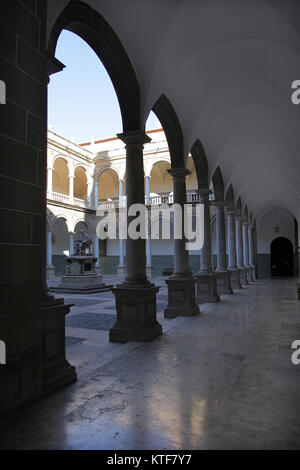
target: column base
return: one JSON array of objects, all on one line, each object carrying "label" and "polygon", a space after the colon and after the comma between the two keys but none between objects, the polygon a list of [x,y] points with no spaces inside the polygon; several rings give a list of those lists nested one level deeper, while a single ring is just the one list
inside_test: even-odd
[{"label": "column base", "polygon": [[239,269],[235,268],[228,268],[228,272],[229,270],[231,274],[231,285],[232,289],[241,289],[242,287],[242,285],[240,279],[240,273]]},{"label": "column base", "polygon": [[124,282],[112,290],[116,298],[117,321],[114,326],[110,329],[109,336],[109,341],[124,343],[130,341],[139,341],[143,342],[151,340],[162,334],[162,326],[157,322],[156,315],[156,295],[159,288],[150,283],[138,285],[131,285],[130,283]]},{"label": "column base", "polygon": [[217,282],[216,275],[212,272],[200,272],[196,276],[196,300],[197,304],[208,303],[212,303],[220,301],[220,298],[217,289]]},{"label": "column base", "polygon": [[245,268],[246,274],[246,279],[248,284],[250,284],[252,281],[251,268],[250,266],[246,266]]},{"label": "column base", "polygon": [[117,270],[117,275],[122,278],[125,278],[126,272],[126,267],[127,266],[119,264],[121,265],[118,265]]},{"label": "column base", "polygon": [[164,318],[175,318],[179,316],[193,316],[199,314],[200,310],[196,302],[195,297],[195,284],[196,280],[189,274],[188,275],[182,274],[183,275],[178,274],[169,278],[166,282],[168,289],[168,305],[164,312]]},{"label": "column base", "polygon": [[240,282],[242,286],[248,285],[249,284],[247,278],[246,269],[243,267],[239,267],[238,270],[239,270],[240,278]]},{"label": "column base", "polygon": [[46,271],[47,277],[48,280],[52,280],[55,279],[55,266],[51,265],[47,265]]},{"label": "column base", "polygon": [[77,376],[75,367],[71,366],[66,359],[65,342],[65,317],[70,311],[70,305],[64,303],[64,299],[56,299],[52,296],[48,296],[42,303],[42,323],[43,345],[42,368],[42,395],[46,395],[76,381]]},{"label": "column base", "polygon": [[251,279],[253,282],[257,280],[256,275],[256,273],[255,266],[251,266],[250,269],[251,275]]},{"label": "column base", "polygon": [[148,279],[151,279],[153,276],[153,266],[151,265],[146,265],[146,274]]},{"label": "column base", "polygon": [[217,290],[219,294],[224,295],[229,294],[233,294],[233,292],[231,284],[231,272],[226,270],[227,271],[216,271],[217,285]]},{"label": "column base", "polygon": [[102,276],[102,268],[100,264],[95,264],[95,272],[100,276]]}]

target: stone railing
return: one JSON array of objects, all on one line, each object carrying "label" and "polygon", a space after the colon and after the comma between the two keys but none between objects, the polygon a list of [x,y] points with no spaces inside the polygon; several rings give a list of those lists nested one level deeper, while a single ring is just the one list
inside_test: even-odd
[{"label": "stone railing", "polygon": [[[125,207],[126,203],[125,204],[126,199],[124,198],[122,202],[118,199],[111,201],[100,202],[98,206],[98,210],[103,211],[107,211],[118,208]],[[160,196],[159,195],[155,196],[150,196],[150,205],[173,204],[173,195]],[[187,203],[191,203],[195,204],[200,202],[200,195],[195,192],[191,193],[187,193]],[[145,203],[147,206],[147,200],[145,196]]]},{"label": "stone railing", "polygon": [[85,200],[77,198],[73,198],[73,199],[68,195],[56,192],[47,192],[47,199],[55,201],[60,203],[65,204],[73,205],[79,207],[88,208],[89,204],[87,200]]}]

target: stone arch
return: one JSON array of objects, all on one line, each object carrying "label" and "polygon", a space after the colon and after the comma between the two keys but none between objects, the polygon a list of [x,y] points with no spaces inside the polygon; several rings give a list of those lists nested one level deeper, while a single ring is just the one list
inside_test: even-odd
[{"label": "stone arch", "polygon": [[236,215],[239,217],[243,216],[242,215],[242,204],[241,197],[239,197],[236,204]]},{"label": "stone arch", "polygon": [[220,202],[224,201],[224,182],[221,170],[219,166],[218,166],[215,171],[212,178],[213,189],[214,189],[215,200]]},{"label": "stone arch", "polygon": [[234,192],[232,184],[231,183],[226,193],[225,199],[226,201],[227,209],[231,211],[234,211],[235,207],[235,199]]},{"label": "stone arch", "polygon": [[159,160],[153,164],[151,169],[150,176],[151,176],[150,183],[150,193],[161,194],[168,193],[172,192],[173,188],[173,183],[171,175],[168,173],[168,169],[171,169],[170,161],[164,160]]},{"label": "stone arch", "polygon": [[65,215],[56,215],[55,219],[53,223],[53,233],[52,237],[53,243],[53,255],[57,256],[68,255],[69,245],[68,232],[70,232],[70,221],[68,221]]},{"label": "stone arch", "polygon": [[170,154],[171,164],[172,168],[184,167],[185,165],[183,150],[183,134],[180,122],[174,109],[171,103],[167,97],[163,93],[158,100],[157,100],[152,109],[161,123],[167,140]]},{"label": "stone arch", "polygon": [[88,180],[86,168],[83,166],[79,164],[74,169],[74,197],[80,199],[87,200],[88,196],[88,191],[87,184]]},{"label": "stone arch", "polygon": [[115,89],[119,102],[123,125],[123,132],[135,131],[141,128],[140,109],[140,91],[138,81],[131,63],[127,54],[123,46],[114,31],[105,19],[94,9],[89,5],[81,1],[75,0],[71,0],[57,19],[51,32],[48,47],[48,51],[51,58],[55,61],[55,50],[58,39],[63,29],[67,30],[76,34],[84,40],[93,50],[101,61],[108,73]]},{"label": "stone arch", "polygon": [[68,160],[62,156],[58,156],[58,157],[54,159],[53,165],[52,186],[52,190],[55,192],[68,195],[69,193],[69,182],[70,166]]},{"label": "stone arch", "polygon": [[208,163],[205,151],[199,139],[197,139],[193,145],[191,149],[191,154],[193,159],[196,172],[197,176],[198,186],[199,189],[209,189],[208,176]]},{"label": "stone arch", "polygon": [[100,172],[97,180],[98,184],[98,196],[100,201],[117,198],[119,197],[119,174],[117,170],[109,166],[103,168]]},{"label": "stone arch", "polygon": [[249,220],[248,211],[247,204],[244,208],[242,218],[243,216],[243,222],[248,222]]},{"label": "stone arch", "polygon": [[191,155],[189,155],[187,160],[186,163],[186,167],[190,172],[190,173],[186,178],[186,186],[187,192],[191,191],[195,191],[198,187],[198,183],[196,170],[195,168],[194,161]]}]

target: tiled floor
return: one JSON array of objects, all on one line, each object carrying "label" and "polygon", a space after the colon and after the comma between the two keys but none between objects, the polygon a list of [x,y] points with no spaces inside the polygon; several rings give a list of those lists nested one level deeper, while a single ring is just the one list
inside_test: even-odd
[{"label": "tiled floor", "polygon": [[221,303],[201,305],[201,314],[196,317],[167,320],[163,319],[163,309],[167,299],[165,286],[161,288],[158,297],[158,319],[163,324],[164,334],[152,342],[144,344],[135,343],[119,344],[108,342],[108,320],[115,317],[112,293],[106,293],[83,296],[65,295],[66,300],[75,304],[69,317],[67,330],[68,342],[67,352],[69,361],[77,366],[78,378],[77,383],[17,413],[8,420],[2,430],[1,449],[197,449],[236,448],[240,449],[300,448],[300,365],[296,366],[291,363],[291,343],[300,337],[300,302],[296,298],[295,279],[277,279],[256,282],[230,296],[222,296]]}]

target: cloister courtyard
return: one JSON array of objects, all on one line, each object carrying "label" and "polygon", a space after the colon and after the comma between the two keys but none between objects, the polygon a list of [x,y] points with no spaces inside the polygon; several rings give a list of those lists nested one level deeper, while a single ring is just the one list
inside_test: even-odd
[{"label": "cloister courtyard", "polygon": [[[154,280],[161,287],[157,298],[158,320],[163,326],[163,335],[149,343],[109,343],[108,330],[116,319],[113,294],[109,292],[87,295],[64,294],[65,302],[74,304],[66,321],[67,359],[77,368],[78,382],[53,395],[15,413],[3,423],[1,449],[184,449],[294,449],[300,447],[300,392],[299,387],[300,367],[291,363],[291,344],[295,337],[300,337],[299,301],[296,297],[294,278],[256,281],[230,295],[224,295],[218,304],[202,304],[200,315],[188,318],[164,319],[163,311],[167,303],[167,289],[162,277]],[[116,280],[110,276],[105,278],[106,284]]]}]

